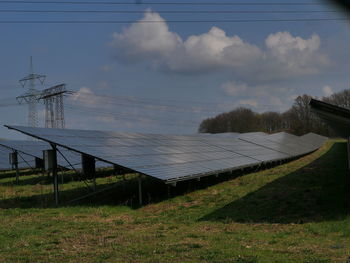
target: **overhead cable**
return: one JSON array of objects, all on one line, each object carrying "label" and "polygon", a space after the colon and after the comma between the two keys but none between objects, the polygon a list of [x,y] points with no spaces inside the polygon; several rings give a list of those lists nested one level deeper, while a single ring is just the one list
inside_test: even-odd
[{"label": "overhead cable", "polygon": [[[320,13],[339,13],[338,11],[332,10],[154,10],[158,13],[171,14],[283,14],[299,14]],[[146,12],[143,10],[35,10],[13,9],[0,9],[0,13],[66,13],[91,13],[93,14],[98,13],[103,13],[132,14],[142,14]]]},{"label": "overhead cable", "polygon": [[194,2],[196,1],[188,2],[179,2],[171,1],[167,2],[143,1],[98,1],[36,1],[14,0],[0,0],[0,3],[9,4],[58,4],[81,5],[180,5],[209,6],[269,6],[317,6],[325,4],[314,2],[217,2],[213,1],[209,2],[202,1]]},{"label": "overhead cable", "polygon": [[[0,20],[0,24],[123,24],[136,23],[134,22],[141,23],[165,23],[165,21],[161,20],[143,20],[139,21],[127,20]],[[225,20],[219,20],[215,19],[211,20],[167,20],[166,23],[247,23],[253,22],[257,23],[264,22],[320,22],[343,21],[349,21],[350,19],[346,18],[302,18],[300,19],[237,19],[233,20],[229,19]]]}]

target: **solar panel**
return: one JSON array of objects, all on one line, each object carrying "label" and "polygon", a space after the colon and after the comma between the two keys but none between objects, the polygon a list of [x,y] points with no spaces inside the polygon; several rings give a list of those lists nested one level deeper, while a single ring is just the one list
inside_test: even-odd
[{"label": "solar panel", "polygon": [[324,136],[319,135],[314,133],[309,133],[302,136],[300,136],[299,140],[306,145],[313,151],[317,149],[325,143],[325,142],[328,138]]},{"label": "solar panel", "polygon": [[298,151],[297,151],[296,147],[290,147],[282,140],[272,140],[274,139],[269,140],[270,135],[259,135],[251,136],[243,134],[238,138],[241,140],[269,149],[275,152],[276,153],[278,158],[283,159],[297,155],[298,155]]},{"label": "solar panel", "polygon": [[324,122],[328,124],[331,129],[337,133],[337,135],[341,136],[344,138],[348,139],[350,135],[350,109],[330,104],[319,100],[311,99],[309,103],[312,112],[316,113]]},{"label": "solar panel", "polygon": [[70,150],[89,155],[106,162],[130,169],[136,172],[154,177],[169,183],[188,179],[257,165],[267,162],[286,159],[304,154],[313,151],[314,147],[320,146],[321,140],[317,140],[316,136],[311,135],[313,143],[306,144],[298,137],[283,133],[272,135],[261,133],[238,134],[234,133],[226,134],[210,134],[176,135],[129,133],[124,133],[108,131],[103,131],[37,128],[17,126],[6,126],[10,128]]},{"label": "solar panel", "polygon": [[11,168],[10,164],[9,163],[9,153],[12,152],[5,148],[0,148],[0,170],[10,170]]},{"label": "solar panel", "polygon": [[297,136],[283,132],[279,132],[279,133],[272,134],[267,137],[266,140],[269,141],[275,142],[287,148],[288,148],[288,152],[292,155],[296,155],[303,154],[309,152],[310,152],[310,148],[308,144],[303,143],[298,139],[301,139]]},{"label": "solar panel", "polygon": [[[0,147],[3,149],[9,149],[8,153],[16,151],[19,153],[18,160],[19,164],[19,168],[35,168],[35,158],[43,159],[43,151],[51,148],[50,144],[44,141],[36,141],[14,140],[0,140]],[[72,170],[72,165],[76,169],[81,169],[81,155],[73,151],[70,151],[62,147],[58,147],[58,149],[62,154],[58,153],[57,156],[58,165]],[[103,167],[108,166],[104,163],[99,162],[96,167]],[[6,159],[8,163],[9,157],[7,153]],[[69,163],[66,161],[69,160]]]},{"label": "solar panel", "polygon": [[[0,170],[10,170],[12,169],[11,165],[9,161],[9,157],[10,153],[13,153],[13,150],[7,147],[5,147],[0,144],[0,152],[1,150],[0,156],[1,160],[0,161]],[[35,159],[33,156],[22,153],[21,153],[19,154],[18,155],[18,167],[21,169],[30,168],[35,167]],[[0,143],[5,141],[1,140]]]}]

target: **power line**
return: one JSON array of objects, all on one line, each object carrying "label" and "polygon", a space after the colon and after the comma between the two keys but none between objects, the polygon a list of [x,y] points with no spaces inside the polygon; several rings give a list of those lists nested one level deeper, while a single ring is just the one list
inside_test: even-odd
[{"label": "power line", "polygon": [[313,2],[252,2],[150,2],[136,1],[132,2],[120,1],[119,2],[115,1],[32,1],[10,0],[0,0],[0,3],[11,4],[62,4],[85,5],[192,5],[199,6],[197,5],[217,6],[221,6],[219,5],[226,6],[316,6],[323,5],[325,4]]},{"label": "power line", "polygon": [[75,93],[70,95],[73,101],[77,101],[88,102],[92,99],[96,100],[97,98],[99,104],[111,103],[114,104],[122,105],[122,106],[135,104],[141,107],[150,107],[160,109],[169,108],[172,110],[177,109],[181,111],[186,109],[195,110],[194,108],[198,107],[213,110],[214,108],[218,111],[218,106],[223,104],[214,103],[212,102],[184,101],[180,100],[148,99],[138,97],[126,96],[111,96],[94,94],[84,93]]},{"label": "power line", "polygon": [[[339,13],[338,11],[332,10],[312,10],[308,11],[304,10],[282,10],[278,11],[274,10],[273,11],[269,10],[156,10],[157,13],[174,14],[234,14],[281,14],[279,13],[287,14],[289,13],[294,14],[323,13]],[[101,13],[132,14],[143,14],[146,12],[143,10],[27,10],[9,9],[0,10],[0,13]]]},{"label": "power line", "polygon": [[[177,105],[168,105],[162,104],[146,103],[134,101],[129,101],[107,100],[103,100],[99,99],[99,104],[104,106],[109,105],[117,106],[125,108],[125,107],[132,108],[142,108],[143,110],[156,111],[166,111],[174,113],[186,113],[199,114],[203,114],[203,112],[208,112],[213,114],[216,113],[216,114],[220,111],[217,107],[217,109],[198,106],[197,107],[193,106]],[[89,103],[89,99],[85,97],[85,99],[83,98],[74,99],[75,102],[85,103]]]},{"label": "power line", "polygon": [[[117,111],[119,110],[114,108],[112,109],[110,108],[96,107],[89,105],[74,104],[70,103],[66,103],[66,107],[67,106],[72,109],[81,109],[85,110],[90,111],[95,114],[101,113],[102,114],[110,114],[108,115],[127,117],[135,116],[140,118],[141,117],[144,119],[158,121],[160,120],[165,121],[169,121],[169,117],[170,117],[169,113],[173,113],[171,117],[176,117],[173,115],[179,116],[183,116],[181,113],[177,112],[170,112],[165,110],[161,111],[157,110],[158,116],[155,116],[155,114],[150,112],[144,111],[146,110],[139,111],[137,107],[135,107],[136,112],[128,110],[127,112],[123,111]],[[183,123],[187,123],[189,125],[193,125],[194,119],[190,119],[186,121],[182,120]],[[188,116],[188,114],[185,115]]]},{"label": "power line", "polygon": [[[232,103],[227,103],[225,104],[221,102],[188,100],[170,99],[145,98],[133,96],[121,96],[97,94],[93,93],[81,92],[75,92],[68,96],[73,97],[73,101],[85,100],[85,102],[91,101],[91,99],[99,98],[99,105],[107,103],[123,103],[140,105],[142,107],[148,106],[152,107],[156,107],[169,108],[172,110],[175,108],[183,110],[200,110],[214,111],[222,111],[226,108],[233,107]],[[270,104],[258,104],[261,106],[273,106]]]},{"label": "power line", "polygon": [[[192,127],[196,127],[199,125],[194,124],[195,120],[181,120],[177,119],[177,120],[173,119],[169,120],[168,118],[166,119],[152,117],[148,116],[144,116],[127,113],[118,113],[99,109],[86,107],[87,106],[81,106],[66,104],[66,107],[70,110],[76,111],[84,114],[88,113],[100,117],[108,117],[114,119],[112,120],[117,120],[136,121],[150,123],[155,123],[168,126],[175,126]],[[197,121],[200,122],[200,120]]]},{"label": "power line", "polygon": [[[4,20],[0,20],[0,24],[123,24],[136,23],[134,22],[141,23],[164,23],[164,21],[158,20],[143,20],[139,21],[129,20]],[[248,23],[253,22],[257,23],[262,22],[319,22],[342,21],[349,21],[349,18],[304,18],[300,19],[241,19],[229,20],[231,19],[223,20],[219,20],[215,19],[211,20],[167,20],[166,23]]]}]

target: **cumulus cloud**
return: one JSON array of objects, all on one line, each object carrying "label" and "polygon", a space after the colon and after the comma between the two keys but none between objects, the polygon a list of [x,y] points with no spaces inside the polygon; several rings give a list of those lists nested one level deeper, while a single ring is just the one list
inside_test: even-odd
[{"label": "cumulus cloud", "polygon": [[77,104],[92,106],[100,105],[101,103],[98,97],[93,96],[95,95],[93,91],[89,88],[85,87],[81,87],[80,89],[69,97],[69,99]]},{"label": "cumulus cloud", "polygon": [[[227,69],[246,79],[278,79],[301,75],[318,73],[328,62],[327,56],[320,51],[321,39],[316,33],[305,39],[292,35],[288,32],[279,32],[269,35],[266,39],[264,48],[248,43],[236,35],[230,36],[223,30],[217,27],[212,27],[208,32],[198,35],[191,35],[185,41],[176,33],[170,30],[165,20],[157,13],[147,9],[143,18],[139,21],[126,28],[120,33],[114,33],[111,44],[114,56],[117,60],[130,63],[141,62],[149,62],[157,69],[180,73],[204,73],[218,70]],[[161,21],[154,24],[148,21]]]},{"label": "cumulus cloud", "polygon": [[105,81],[102,81],[97,84],[97,88],[101,90],[105,90],[110,89],[110,87],[109,83]]},{"label": "cumulus cloud", "polygon": [[300,37],[294,37],[288,32],[277,32],[277,33],[269,35],[266,39],[265,43],[268,50],[267,53],[269,56],[273,66],[278,67],[282,67],[286,72],[295,74],[296,75],[310,74],[317,73],[321,67],[328,64],[328,57],[319,51],[321,42],[319,35],[313,34],[309,39],[304,39]]},{"label": "cumulus cloud", "polygon": [[111,65],[104,65],[100,67],[100,70],[103,72],[110,72],[113,68],[113,66]]},{"label": "cumulus cloud", "polygon": [[243,105],[250,106],[256,108],[258,107],[258,102],[256,100],[252,99],[246,99],[244,100],[240,100],[239,99],[238,104]]},{"label": "cumulus cloud", "polygon": [[230,82],[223,83],[221,86],[221,89],[225,91],[226,94],[231,96],[242,95],[248,88],[247,84],[243,83],[238,83],[234,81],[230,81]]},{"label": "cumulus cloud", "polygon": [[334,92],[333,90],[330,86],[326,85],[325,85],[322,90],[323,90],[324,95],[328,97],[329,96],[331,96]]},{"label": "cumulus cloud", "polygon": [[284,111],[289,107],[290,101],[290,95],[287,94],[294,90],[289,90],[278,85],[249,85],[243,82],[230,81],[225,83],[221,84],[221,89],[225,94],[227,96],[231,96],[233,100],[233,105],[240,106],[240,105],[245,106],[252,107],[259,111],[265,111],[271,109],[271,107],[277,110]]},{"label": "cumulus cloud", "polygon": [[[183,43],[181,38],[177,34],[170,31],[165,21],[158,13],[147,10],[143,18],[138,22],[133,24],[129,27],[124,29],[122,33],[114,33],[112,45],[115,49],[115,57],[124,61],[137,61],[141,59],[152,59],[154,62],[158,60],[165,62],[171,58],[171,53],[177,50],[181,45]],[[148,21],[160,21],[157,23],[143,23]]]}]

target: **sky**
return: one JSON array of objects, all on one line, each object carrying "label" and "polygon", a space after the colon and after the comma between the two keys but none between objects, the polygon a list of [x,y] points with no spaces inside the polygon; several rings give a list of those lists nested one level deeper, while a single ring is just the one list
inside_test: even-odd
[{"label": "sky", "polygon": [[[185,1],[152,1],[110,0],[100,4],[88,4],[84,1],[75,0],[68,3],[21,3],[0,1],[0,63],[1,69],[0,90],[0,137],[12,139],[24,138],[15,132],[1,126],[5,124],[27,125],[28,105],[17,105],[15,98],[28,90],[20,86],[18,80],[29,74],[29,56],[33,57],[35,73],[46,75],[45,85],[35,87],[40,90],[65,82],[67,89],[76,92],[65,98],[66,128],[110,130],[132,132],[167,133],[196,133],[201,120],[243,106],[258,112],[273,111],[283,112],[291,106],[296,96],[306,94],[320,98],[348,88],[350,52],[350,22],[346,20],[348,16],[335,7],[323,1],[276,1],[201,0]],[[38,104],[39,125],[44,126],[44,105]],[[309,21],[315,19],[329,19],[339,20]],[[67,23],[74,21],[83,21],[91,23]],[[48,23],[48,21],[62,21],[66,23]],[[106,21],[109,23],[92,23],[96,21]],[[28,23],[28,21],[42,21],[39,23]],[[71,2],[85,2],[77,5]],[[236,3],[248,3],[243,6]]]}]

